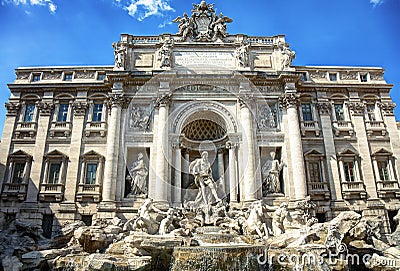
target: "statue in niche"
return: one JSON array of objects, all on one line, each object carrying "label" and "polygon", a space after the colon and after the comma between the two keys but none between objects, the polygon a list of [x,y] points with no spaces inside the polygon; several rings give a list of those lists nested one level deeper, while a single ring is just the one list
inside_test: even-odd
[{"label": "statue in niche", "polygon": [[127,48],[124,46],[119,42],[115,43],[115,41],[112,45],[112,46],[114,49],[115,65],[114,67],[118,69],[125,69],[126,56],[127,52]]},{"label": "statue in niche", "polygon": [[[199,187],[199,192],[196,198],[195,202],[199,202],[202,197],[205,205],[207,206],[211,205],[212,201],[210,196],[212,195],[217,202],[221,201],[217,194],[216,190],[216,186],[212,176],[212,171],[210,162],[208,160],[208,152],[204,150],[201,154],[201,158],[196,159],[190,163],[189,167],[189,171],[194,177],[195,184]],[[210,194],[211,191],[211,195]]]},{"label": "statue in niche", "polygon": [[248,67],[249,65],[249,51],[250,43],[247,43],[247,44],[243,42],[240,47],[235,50],[235,56],[238,61],[240,66],[243,67]]},{"label": "statue in niche", "polygon": [[141,129],[148,130],[150,125],[150,113],[146,112],[145,112],[138,107],[132,107],[129,123],[130,128],[137,128]]},{"label": "statue in niche", "polygon": [[173,40],[167,40],[167,42],[166,40],[160,49],[159,48],[158,55],[158,59],[160,62],[160,68],[167,67],[171,67],[171,58],[172,54]]},{"label": "statue in niche", "polygon": [[148,169],[146,165],[143,160],[143,154],[139,153],[137,157],[137,160],[133,162],[132,166],[129,170],[130,177],[127,177],[131,179],[131,190],[128,196],[133,195],[139,195],[143,194],[146,195],[147,193],[147,186],[146,181],[148,173]]},{"label": "statue in niche", "polygon": [[177,34],[178,35],[182,37],[181,40],[184,41],[185,41],[188,36],[189,38],[189,35],[192,35],[194,27],[194,21],[193,17],[189,17],[187,13],[184,13],[182,18],[179,16],[171,22],[179,23],[178,28],[179,30]]},{"label": "statue in niche", "polygon": [[270,154],[271,158],[271,159],[266,162],[262,168],[263,180],[262,191],[263,189],[263,196],[267,196],[269,194],[281,193],[280,173],[284,165],[283,161],[278,161],[280,160],[275,159],[276,153],[272,151]]},{"label": "statue in niche", "polygon": [[288,68],[291,66],[292,62],[296,55],[294,51],[290,49],[288,45],[281,43],[278,45],[281,51],[282,57],[281,65],[282,69],[283,70]]}]

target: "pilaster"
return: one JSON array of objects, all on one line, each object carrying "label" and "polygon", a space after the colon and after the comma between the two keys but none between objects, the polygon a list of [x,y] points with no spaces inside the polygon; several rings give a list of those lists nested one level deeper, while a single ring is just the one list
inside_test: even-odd
[{"label": "pilaster", "polygon": [[33,157],[28,185],[27,193],[26,202],[31,202],[33,203],[38,201],[38,196],[40,184],[44,176],[42,176],[42,169],[43,163],[46,147],[47,136],[49,128],[50,123],[50,119],[53,107],[52,100],[52,93],[48,93],[48,95],[45,94],[43,101],[36,103],[39,113],[38,123],[36,135],[35,146],[32,153]]},{"label": "pilaster", "polygon": [[84,89],[78,92],[78,96],[76,100],[71,104],[73,111],[73,125],[71,135],[71,140],[69,154],[69,163],[67,173],[65,189],[65,202],[74,202],[76,193],[77,185],[79,178],[79,170],[81,166],[80,158],[82,150],[82,141],[84,126],[85,117],[88,106],[86,99],[87,93]]},{"label": "pilaster", "polygon": [[335,144],[333,136],[332,124],[331,119],[331,113],[332,107],[330,103],[326,101],[319,101],[317,104],[317,108],[319,112],[320,116],[323,135],[324,144],[327,166],[328,179],[331,195],[332,200],[342,200],[341,186],[340,184],[339,171],[337,161]]},{"label": "pilaster", "polygon": [[357,141],[359,153],[361,157],[361,167],[363,175],[363,179],[365,184],[367,194],[373,199],[377,198],[377,194],[372,162],[368,139],[365,127],[365,122],[364,118],[365,110],[365,104],[355,100],[351,102],[350,101],[349,106],[350,112],[352,116],[354,125],[354,129],[357,137]]}]

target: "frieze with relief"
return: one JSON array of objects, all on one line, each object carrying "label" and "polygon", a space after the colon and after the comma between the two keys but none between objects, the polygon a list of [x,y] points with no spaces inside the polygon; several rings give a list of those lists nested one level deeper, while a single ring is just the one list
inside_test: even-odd
[{"label": "frieze with relief", "polygon": [[340,74],[340,79],[343,80],[357,80],[358,77],[357,72],[343,72],[341,73]]},{"label": "frieze with relief", "polygon": [[151,128],[152,112],[153,112],[152,108],[141,105],[133,105],[130,112],[129,121],[129,126],[132,130],[149,131]]},{"label": "frieze with relief", "polygon": [[94,79],[95,77],[95,72],[76,72],[74,76],[75,79]]},{"label": "frieze with relief", "polygon": [[42,77],[43,80],[58,80],[62,78],[62,73],[60,72],[51,72],[47,73],[44,73]]}]

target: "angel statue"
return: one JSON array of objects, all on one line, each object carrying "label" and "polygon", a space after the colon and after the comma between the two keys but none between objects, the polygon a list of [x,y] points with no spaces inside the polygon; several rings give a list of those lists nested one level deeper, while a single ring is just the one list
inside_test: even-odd
[{"label": "angel statue", "polygon": [[143,154],[139,153],[137,157],[137,160],[133,162],[132,166],[129,170],[129,172],[131,180],[131,191],[128,195],[134,195],[147,194],[146,178],[147,178],[148,173],[148,169],[146,165],[143,160]]},{"label": "angel statue", "polygon": [[178,35],[182,37],[181,40],[184,41],[185,41],[188,36],[192,34],[194,27],[194,23],[193,18],[190,18],[187,13],[184,13],[182,18],[179,16],[171,22],[179,23],[178,27],[179,31],[177,34]]},{"label": "angel statue", "polygon": [[224,39],[227,35],[226,30],[226,23],[231,23],[233,20],[230,18],[226,16],[223,16],[223,14],[221,12],[218,17],[216,19],[211,25],[211,29],[212,28],[214,32],[213,39],[215,40],[219,37],[223,37]]},{"label": "angel statue", "polygon": [[275,159],[276,153],[272,151],[270,154],[271,155],[271,159],[266,162],[262,168],[263,178],[264,179],[263,184],[263,196],[264,196],[268,195],[266,194],[281,193],[281,186],[279,178],[280,177],[280,173],[284,165],[285,164],[281,161]]}]

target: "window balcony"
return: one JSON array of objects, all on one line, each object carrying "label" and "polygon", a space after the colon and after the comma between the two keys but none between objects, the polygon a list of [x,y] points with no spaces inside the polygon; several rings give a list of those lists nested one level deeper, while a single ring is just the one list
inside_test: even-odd
[{"label": "window balcony", "polygon": [[15,129],[15,137],[18,138],[23,138],[28,136],[32,138],[35,137],[37,130],[37,123],[35,122],[25,122],[19,121]]},{"label": "window balcony", "polygon": [[351,121],[333,121],[332,123],[334,132],[336,136],[345,135],[347,135],[352,136],[354,133],[354,129],[352,124]]},{"label": "window balcony", "polygon": [[302,136],[306,136],[306,134],[312,132],[310,133],[315,133],[316,136],[319,136],[320,134],[320,130],[319,125],[317,121],[301,121],[301,130]]},{"label": "window balcony", "polygon": [[327,182],[308,182],[308,191],[310,195],[313,199],[316,199],[318,197],[324,199],[328,199],[330,198],[330,194]]},{"label": "window balcony", "polygon": [[348,199],[355,199],[366,198],[366,195],[365,186],[363,182],[358,181],[356,182],[342,182],[342,188],[343,198],[347,200]]},{"label": "window balcony", "polygon": [[51,126],[49,130],[50,136],[53,137],[57,136],[64,137],[69,137],[71,133],[72,127],[72,126],[71,122],[67,121],[68,122],[52,122]]},{"label": "window balcony", "polygon": [[377,135],[377,134],[380,135],[385,136],[387,132],[383,121],[366,121],[366,130],[368,135],[370,136]]},{"label": "window balcony", "polygon": [[2,199],[5,200],[15,200],[24,201],[26,197],[27,189],[27,184],[25,183],[7,183],[4,185],[4,189],[2,195]]},{"label": "window balcony", "polygon": [[100,202],[101,196],[101,188],[99,184],[79,184],[78,186],[78,190],[76,196],[76,200],[79,202]]},{"label": "window balcony", "polygon": [[104,121],[94,122],[96,121],[88,121],[86,125],[85,131],[85,135],[88,137],[94,134],[98,134],[102,137],[104,137],[106,136],[107,128],[107,123]]},{"label": "window balcony", "polygon": [[39,197],[40,201],[45,201],[58,202],[63,200],[64,190],[64,184],[55,184],[45,183],[41,185],[41,188],[39,193]]},{"label": "window balcony", "polygon": [[400,197],[400,190],[399,185],[397,181],[378,181],[377,184],[377,188],[378,196],[381,198],[387,198]]}]

